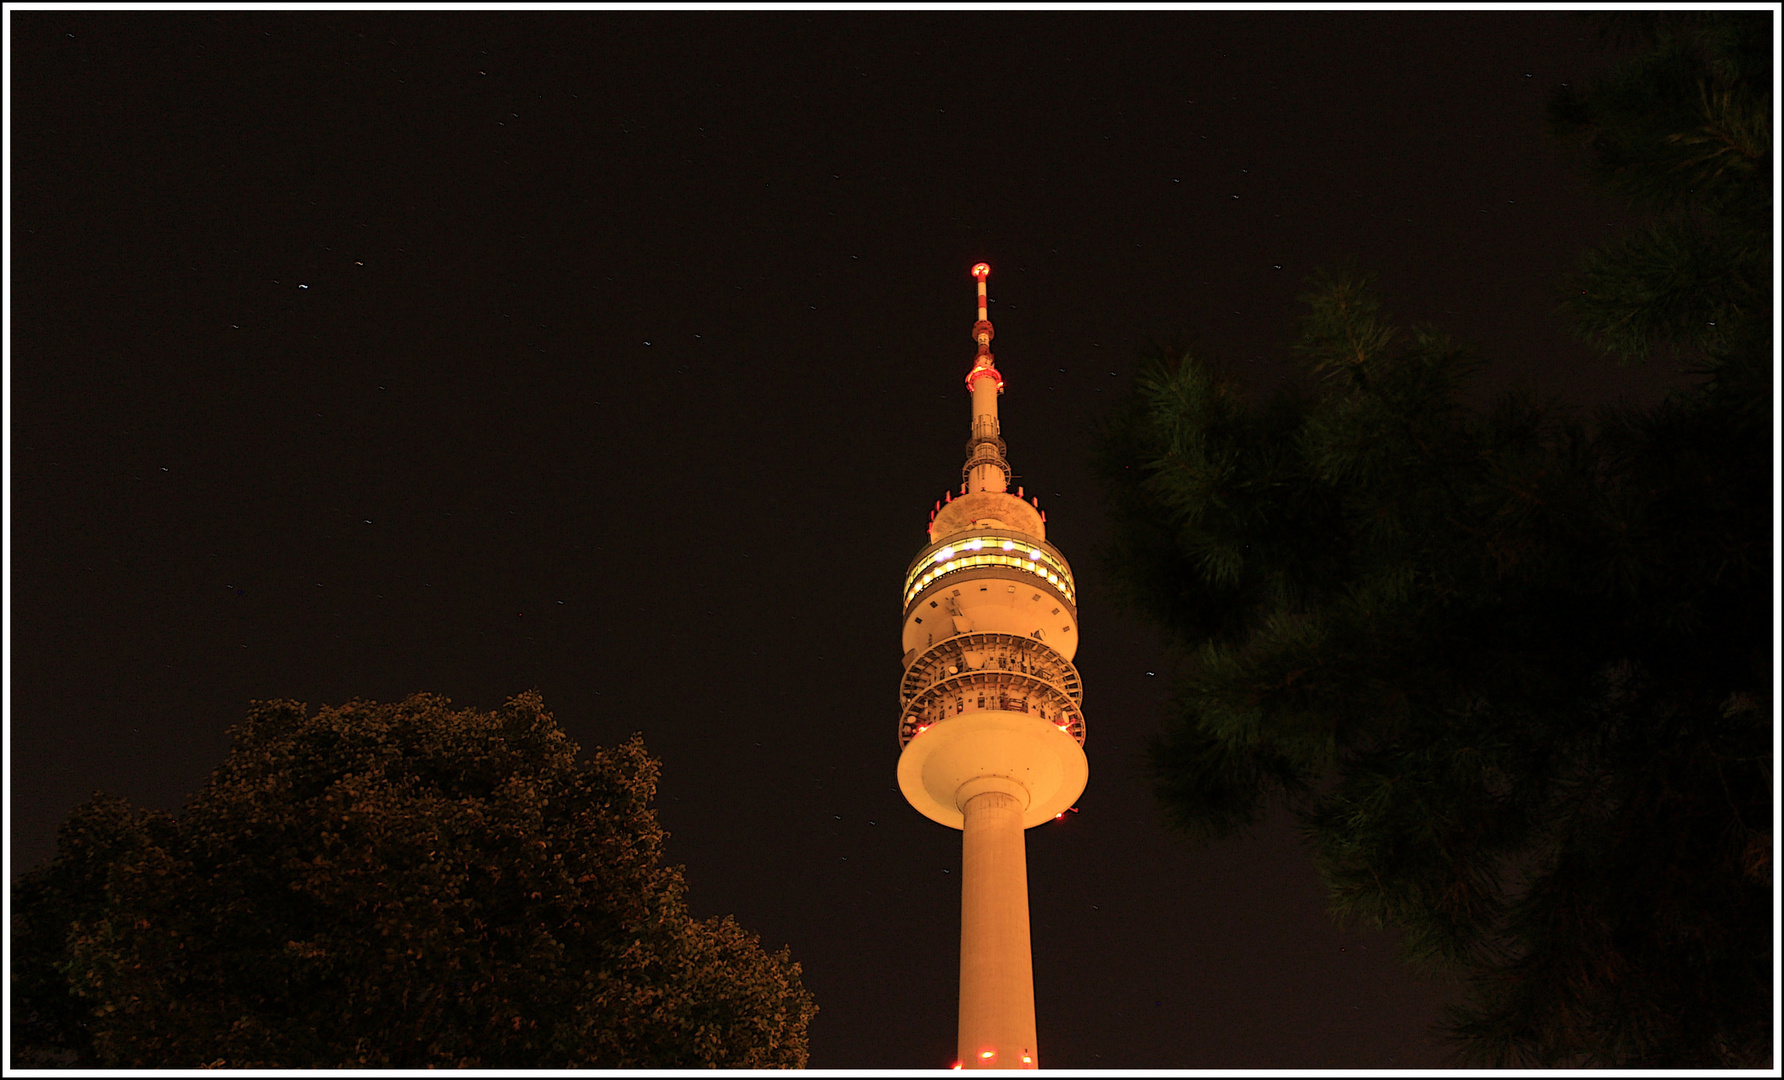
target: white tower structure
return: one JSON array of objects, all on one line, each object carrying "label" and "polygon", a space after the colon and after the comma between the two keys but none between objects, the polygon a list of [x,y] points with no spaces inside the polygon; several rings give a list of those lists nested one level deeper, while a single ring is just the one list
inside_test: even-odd
[{"label": "white tower structure", "polygon": [[977,358],[965,381],[972,400],[972,421],[962,486],[932,510],[928,543],[905,574],[898,780],[907,801],[928,818],[963,832],[958,1068],[1038,1068],[1024,830],[1057,818],[1074,805],[1088,781],[1080,679],[1071,662],[1078,639],[1075,587],[1067,560],[1045,540],[1045,517],[1034,500],[1008,490],[1011,474],[997,416],[1003,381],[990,351],[993,329],[987,313],[987,264],[972,268],[978,284]]}]

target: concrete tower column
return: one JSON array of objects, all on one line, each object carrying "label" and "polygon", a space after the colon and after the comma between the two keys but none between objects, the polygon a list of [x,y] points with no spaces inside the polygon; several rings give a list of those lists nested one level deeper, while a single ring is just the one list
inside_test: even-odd
[{"label": "concrete tower column", "polygon": [[974,795],[964,806],[958,1053],[963,1068],[1038,1068],[1023,820],[1024,802],[1006,791],[993,790]]}]

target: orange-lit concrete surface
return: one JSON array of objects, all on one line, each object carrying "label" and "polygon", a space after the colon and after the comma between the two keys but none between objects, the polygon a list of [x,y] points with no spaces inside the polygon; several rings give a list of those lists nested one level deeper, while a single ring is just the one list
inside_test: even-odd
[{"label": "orange-lit concrete surface", "polygon": [[958,1060],[981,1068],[1034,1068],[1036,1039],[1022,800],[1006,791],[988,790],[967,799],[964,810]]},{"label": "orange-lit concrete surface", "polygon": [[1071,662],[1078,638],[1075,582],[1064,556],[1045,540],[1045,513],[1018,488],[1012,495],[996,403],[1005,385],[989,347],[994,333],[987,312],[987,265],[972,269],[978,284],[977,356],[966,381],[971,400],[971,435],[960,487],[936,502],[926,545],[904,576],[899,784],[908,801],[925,816],[963,832],[960,990],[957,1068],[1038,1068],[1024,836],[1022,830],[1059,818],[1076,803],[1088,780],[1081,682]]}]

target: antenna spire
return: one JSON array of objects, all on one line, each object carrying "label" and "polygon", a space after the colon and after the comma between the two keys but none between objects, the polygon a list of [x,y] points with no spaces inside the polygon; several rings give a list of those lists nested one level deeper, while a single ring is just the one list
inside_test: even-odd
[{"label": "antenna spire", "polygon": [[978,263],[971,269],[978,287],[978,319],[972,332],[978,346],[976,361],[965,381],[973,402],[972,438],[968,442],[968,459],[962,474],[966,492],[1005,492],[1012,472],[1005,458],[1006,446],[1001,438],[997,410],[997,396],[1003,392],[1003,378],[995,367],[990,345],[994,332],[988,317],[987,280],[990,270],[986,263]]},{"label": "antenna spire", "polygon": [[990,272],[989,265],[981,262],[972,267],[972,274],[977,282],[978,306],[978,319],[973,330],[973,337],[978,345],[978,352],[973,369],[966,378],[966,384],[970,392],[981,377],[989,377],[995,380],[999,394],[1003,389],[1003,379],[995,367],[990,345],[994,332],[992,324],[988,318],[987,280]]}]

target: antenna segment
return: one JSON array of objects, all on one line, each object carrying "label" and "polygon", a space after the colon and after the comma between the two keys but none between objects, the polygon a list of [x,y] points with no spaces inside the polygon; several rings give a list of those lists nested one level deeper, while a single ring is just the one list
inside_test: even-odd
[{"label": "antenna segment", "polygon": [[972,331],[978,350],[974,365],[964,381],[972,397],[972,432],[967,447],[968,458],[963,471],[964,493],[1006,492],[1012,474],[1005,456],[1007,448],[1001,437],[996,397],[1004,391],[1004,380],[994,365],[990,344],[994,336],[993,326],[988,317],[987,281],[990,271],[988,264],[980,262],[971,269],[977,284],[978,319]]},{"label": "antenna segment", "polygon": [[988,264],[978,263],[972,269],[972,274],[977,282],[978,318],[973,330],[973,336],[978,346],[978,353],[973,369],[966,378],[967,388],[972,390],[976,381],[987,376],[995,380],[998,392],[1002,392],[1004,381],[994,365],[994,359],[990,349],[990,343],[994,336],[993,326],[988,317],[987,281],[990,271]]}]

